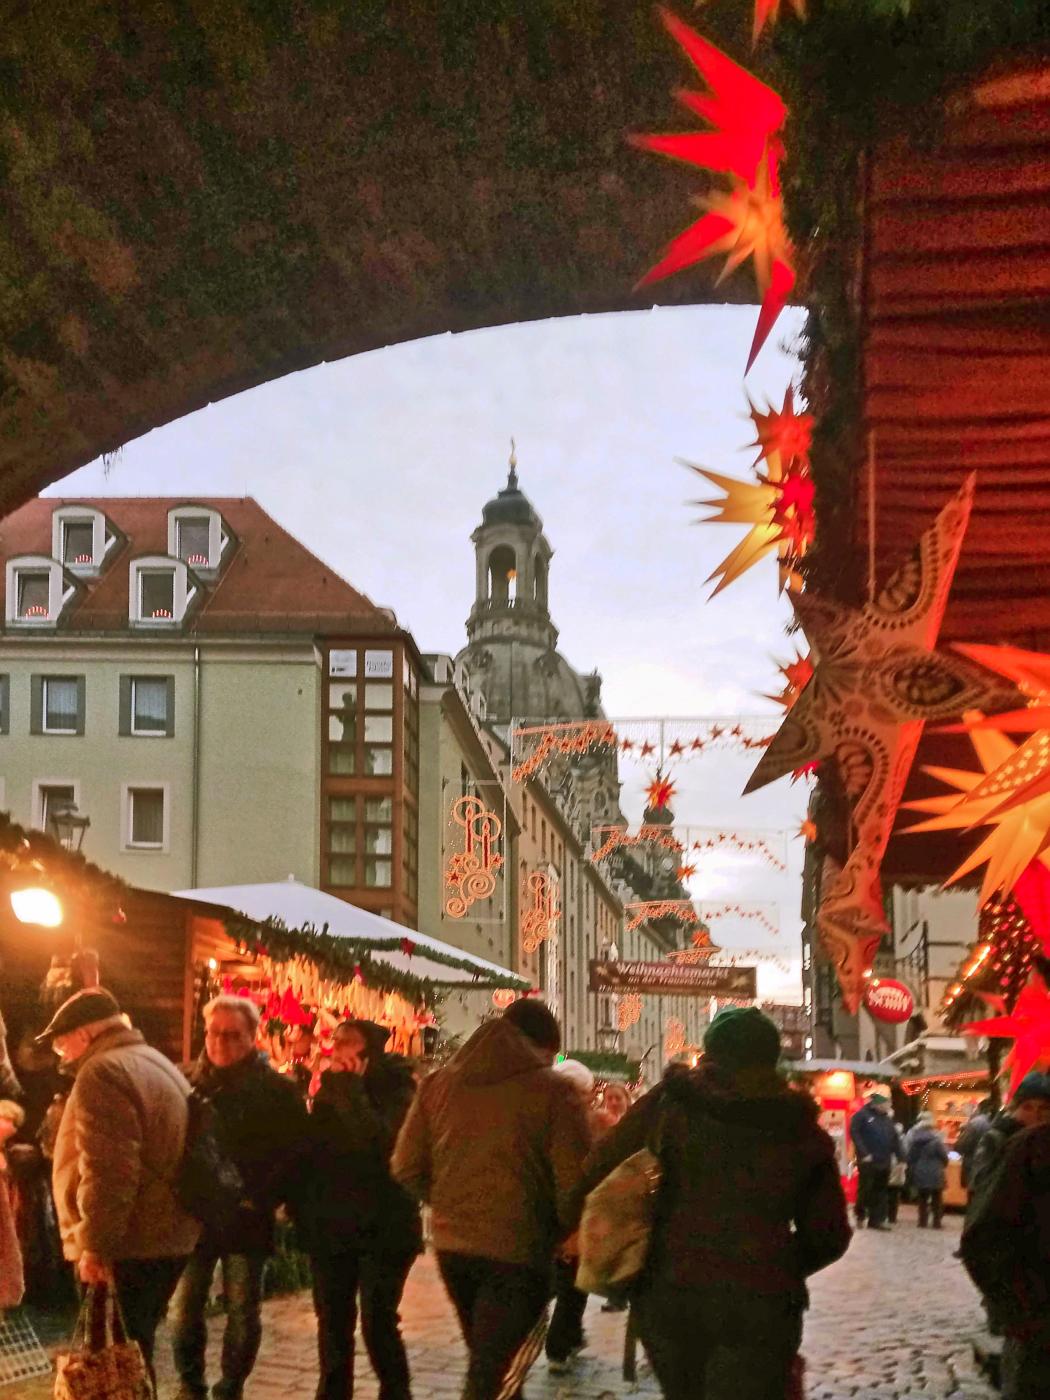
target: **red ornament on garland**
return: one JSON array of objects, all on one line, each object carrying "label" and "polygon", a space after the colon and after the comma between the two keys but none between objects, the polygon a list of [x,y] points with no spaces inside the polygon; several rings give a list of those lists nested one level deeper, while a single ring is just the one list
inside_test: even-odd
[{"label": "red ornament on garland", "polygon": [[661,810],[666,809],[677,792],[677,789],[673,782],[659,775],[649,786],[646,793],[648,809]]}]

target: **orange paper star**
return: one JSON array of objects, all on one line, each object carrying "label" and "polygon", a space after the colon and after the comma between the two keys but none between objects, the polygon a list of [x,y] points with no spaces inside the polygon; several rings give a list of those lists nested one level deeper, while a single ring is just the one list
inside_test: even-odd
[{"label": "orange paper star", "polygon": [[755,465],[764,459],[769,460],[775,453],[789,464],[795,457],[809,459],[813,427],[813,416],[809,413],[796,413],[794,405],[794,388],[788,385],[781,410],[776,410],[771,406],[763,413],[749,398],[749,411],[756,433],[756,441],[750,445],[760,449]]},{"label": "orange paper star", "polygon": [[685,881],[694,877],[697,872],[697,866],[694,864],[685,864],[678,867],[676,872],[677,878],[681,881]]},{"label": "orange paper star", "polygon": [[[905,829],[906,833],[946,830],[966,830],[979,826],[991,826],[991,830],[972,853],[944,883],[951,885],[987,861],[980,897],[983,905],[997,890],[1009,893],[1031,861],[1038,858],[1050,867],[1050,793],[1004,809],[998,795],[982,794],[986,776],[1009,768],[1019,749],[1006,735],[974,727],[970,736],[982,771],[976,772],[927,766],[922,770],[955,791],[950,794],[903,803],[906,809],[932,814],[925,820]],[[968,712],[964,718],[969,725],[981,719],[980,712]]]},{"label": "orange paper star", "polygon": [[818,835],[818,829],[816,823],[809,819],[805,819],[801,824],[797,834],[805,839],[807,843],[815,841]]}]

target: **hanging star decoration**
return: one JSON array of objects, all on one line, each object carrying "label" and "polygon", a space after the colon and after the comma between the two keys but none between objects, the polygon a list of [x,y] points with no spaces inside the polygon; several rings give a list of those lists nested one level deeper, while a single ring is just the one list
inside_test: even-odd
[{"label": "hanging star decoration", "polygon": [[1009,647],[958,645],[956,649],[982,666],[1015,682],[1029,704],[1024,708],[1016,708],[950,728],[985,729],[1014,733],[1028,733],[1030,737],[1003,759],[971,792],[971,800],[991,802],[990,815],[1027,809],[1031,817],[1038,800],[1050,795],[1050,655]]},{"label": "hanging star decoration", "polygon": [[668,808],[677,791],[676,785],[670,780],[657,773],[656,777],[649,785],[646,791],[647,809],[658,811]]},{"label": "hanging star decoration", "polygon": [[749,399],[750,414],[756,431],[757,458],[753,466],[754,482],[727,476],[688,462],[683,463],[724,494],[720,497],[689,502],[713,512],[696,523],[742,524],[751,526],[746,535],[709,576],[708,583],[717,580],[712,597],[768,555],[777,554],[781,589],[801,586],[798,565],[812,543],[815,534],[814,491],[808,455],[812,432],[812,415],[795,412],[793,388],[787,388],[782,409],[763,412]]},{"label": "hanging star decoration", "polygon": [[676,876],[679,881],[685,881],[693,878],[697,873],[697,866],[692,863],[687,863],[677,867]]},{"label": "hanging star decoration", "polygon": [[776,663],[784,684],[779,694],[768,694],[763,697],[778,703],[786,711],[791,709],[812,677],[814,669],[812,661],[809,655],[802,657],[797,650],[794,659],[785,663]]},{"label": "hanging star decoration", "polygon": [[979,728],[983,715],[978,711],[969,711],[963,717],[980,766],[979,772],[924,765],[923,772],[953,790],[947,794],[902,803],[904,809],[930,814],[927,819],[904,829],[904,834],[948,830],[964,830],[988,826],[992,830],[944,883],[951,885],[986,863],[979,902],[986,903],[996,891],[1010,893],[1032,860],[1040,859],[1050,867],[1050,793],[1004,807],[997,795],[981,795],[985,777],[1008,764],[1019,748],[1004,734]]},{"label": "hanging star decoration", "polygon": [[702,217],[671,241],[663,257],[638,284],[643,287],[722,252],[728,256],[718,283],[751,257],[762,302],[747,365],[749,371],[795,285],[794,253],[785,228],[778,167],[785,151],[780,136],[788,111],[779,95],[666,10],[661,10],[662,21],[707,84],[708,92],[679,91],[676,95],[681,104],[710,125],[711,130],[631,137],[633,145],[726,176],[730,188],[714,190],[696,199]]},{"label": "hanging star decoration", "polygon": [[752,37],[752,46],[754,47],[767,24],[771,28],[777,23],[783,5],[790,3],[797,17],[801,20],[806,19],[806,0],[755,0],[754,19]]},{"label": "hanging star decoration", "polygon": [[807,818],[800,824],[797,835],[805,840],[807,844],[817,841],[818,829],[816,823],[812,820]]},{"label": "hanging star decoration", "polygon": [[1016,691],[955,654],[934,649],[972,504],[975,483],[972,476],[922,535],[912,557],[895,572],[881,593],[858,609],[807,593],[790,596],[810,646],[814,672],[782,723],[744,790],[750,792],[816,761],[834,761],[852,809],[853,847],[844,866],[825,882],[817,922],[822,941],[835,967],[847,1010],[855,1014],[886,926],[879,871],[924,722],[955,717],[973,708],[997,708],[1015,701]]},{"label": "hanging star decoration", "polygon": [[[1037,971],[1018,997],[1012,1012],[962,1025],[963,1035],[1013,1039],[1014,1043],[1003,1065],[1011,1073],[1006,1099],[1011,1098],[1025,1075],[1032,1070],[1050,1065],[1050,993],[1047,989],[1050,978],[1050,961],[1039,954],[1032,959]],[[1006,1013],[1006,1006],[1001,998],[982,993],[982,998],[992,1007]]]}]

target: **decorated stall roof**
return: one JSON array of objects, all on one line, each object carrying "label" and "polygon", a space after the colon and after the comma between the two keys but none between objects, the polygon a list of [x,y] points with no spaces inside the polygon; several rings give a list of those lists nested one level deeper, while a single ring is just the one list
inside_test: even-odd
[{"label": "decorated stall roof", "polygon": [[415,932],[291,878],[282,882],[177,891],[174,896],[211,907],[232,933],[253,947],[261,941],[273,956],[306,956],[321,965],[340,966],[352,973],[355,960],[366,959],[392,969],[410,996],[410,983],[426,981],[436,986],[529,989],[529,980],[491,962],[429,936]]}]

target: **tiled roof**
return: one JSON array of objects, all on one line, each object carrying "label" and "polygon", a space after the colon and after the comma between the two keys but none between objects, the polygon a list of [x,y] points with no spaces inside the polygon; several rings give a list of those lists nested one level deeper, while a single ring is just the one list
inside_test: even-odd
[{"label": "tiled roof", "polygon": [[[61,631],[128,631],[129,562],[144,555],[167,555],[167,519],[169,510],[186,504],[217,510],[233,539],[217,577],[198,585],[198,592],[181,632],[190,634],[331,633],[354,631],[389,631],[396,625],[390,616],[330,569],[284,529],[251,498],[193,498],[104,497],[87,499],[36,498],[0,521],[0,556],[4,560],[23,555],[52,553],[52,512],[69,504],[99,509],[123,537],[112,549],[98,578],[81,580],[81,595],[69,603],[58,626]],[[6,585],[5,571],[0,572],[0,593]]]}]

